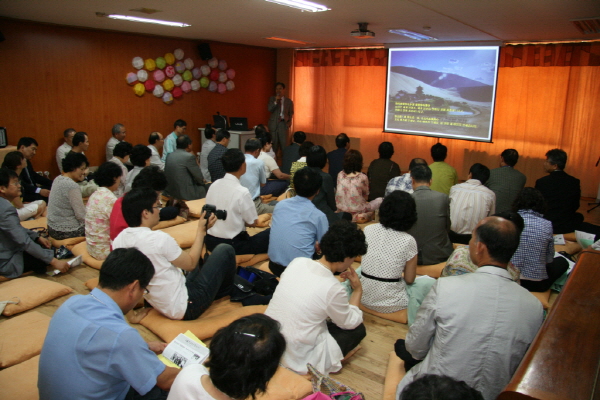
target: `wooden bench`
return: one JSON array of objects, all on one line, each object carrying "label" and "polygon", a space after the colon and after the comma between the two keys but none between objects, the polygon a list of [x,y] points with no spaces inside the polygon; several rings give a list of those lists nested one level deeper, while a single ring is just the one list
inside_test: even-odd
[{"label": "wooden bench", "polygon": [[600,385],[598,385],[600,362],[600,252],[592,250],[584,250],[580,257],[566,284],[551,309],[547,318],[511,380],[497,400],[540,399],[559,400],[600,399]]}]

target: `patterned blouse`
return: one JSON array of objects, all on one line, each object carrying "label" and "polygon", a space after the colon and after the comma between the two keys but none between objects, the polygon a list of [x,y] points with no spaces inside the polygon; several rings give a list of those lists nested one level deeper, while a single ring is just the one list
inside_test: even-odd
[{"label": "patterned blouse", "polygon": [[85,222],[85,228],[87,247],[88,253],[97,260],[104,260],[110,252],[110,216],[113,206],[117,199],[114,193],[105,187],[101,187],[91,195],[88,201]]},{"label": "patterned blouse", "polygon": [[359,173],[353,176],[349,176],[342,170],[338,175],[336,196],[335,196],[338,212],[342,211],[350,213],[354,215],[371,211],[367,200],[369,193],[369,182],[367,176],[363,173]]},{"label": "patterned blouse", "polygon": [[[456,248],[449,258],[441,274],[441,277],[460,275],[474,272],[479,268],[471,260],[468,246],[461,246]],[[508,263],[507,269],[514,281],[518,283],[520,282],[520,272],[512,263]]]}]

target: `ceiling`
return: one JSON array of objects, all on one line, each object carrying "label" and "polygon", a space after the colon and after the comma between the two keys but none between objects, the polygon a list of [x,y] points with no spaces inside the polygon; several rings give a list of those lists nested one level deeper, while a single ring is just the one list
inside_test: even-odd
[{"label": "ceiling", "polygon": [[[389,29],[406,29],[436,37],[438,42],[489,41],[570,41],[600,39],[600,34],[583,35],[569,19],[600,18],[600,1],[594,0],[316,0],[332,10],[324,12],[311,13],[261,0],[2,0],[0,4],[0,16],[64,25],[201,40],[218,41],[276,48],[372,46],[386,44],[424,43],[389,33]],[[189,23],[190,27],[180,28],[113,20],[96,16],[96,12],[129,15]],[[359,39],[350,36],[350,32],[358,28],[357,22],[369,22],[368,29],[375,32],[375,38]],[[306,46],[265,39],[274,36],[307,42]],[[150,15],[129,10],[142,7],[161,11]]]}]

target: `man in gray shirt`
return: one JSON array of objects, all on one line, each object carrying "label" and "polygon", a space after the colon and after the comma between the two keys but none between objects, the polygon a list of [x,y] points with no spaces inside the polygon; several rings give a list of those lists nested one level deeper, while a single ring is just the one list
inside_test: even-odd
[{"label": "man in gray shirt", "polygon": [[518,160],[519,155],[516,149],[505,149],[500,156],[500,167],[491,170],[489,180],[484,184],[496,194],[496,212],[510,211],[512,208],[512,204],[525,185],[527,179],[525,175],[514,168]]}]

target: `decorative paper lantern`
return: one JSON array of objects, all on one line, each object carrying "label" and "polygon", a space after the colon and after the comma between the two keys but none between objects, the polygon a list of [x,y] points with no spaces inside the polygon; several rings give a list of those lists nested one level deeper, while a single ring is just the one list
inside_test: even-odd
[{"label": "decorative paper lantern", "polygon": [[163,57],[160,57],[156,58],[156,67],[159,69],[164,69],[166,65],[166,61]]},{"label": "decorative paper lantern", "polygon": [[172,78],[176,73],[175,68],[172,66],[167,66],[164,70],[167,77]]},{"label": "decorative paper lantern", "polygon": [[126,80],[129,85],[133,85],[138,79],[137,74],[132,72],[131,72],[127,74],[126,79]]},{"label": "decorative paper lantern", "polygon": [[178,74],[179,73],[183,73],[185,71],[185,67],[183,63],[184,62],[179,61],[175,63],[175,68]]},{"label": "decorative paper lantern", "polygon": [[137,77],[139,81],[143,83],[144,82],[148,79],[148,72],[145,70],[142,69],[137,72]]},{"label": "decorative paper lantern", "polygon": [[136,83],[133,89],[135,94],[138,96],[143,96],[145,92],[145,88],[144,84],[140,83]]},{"label": "decorative paper lantern", "polygon": [[[181,86],[181,90],[185,93],[189,93],[192,89],[192,86],[190,82],[188,81],[184,81]],[[198,85],[199,87],[199,82]],[[195,82],[197,82],[196,80]]]},{"label": "decorative paper lantern", "polygon": [[220,72],[219,75],[219,79],[218,77],[219,82],[221,82],[223,83],[227,81],[228,80],[227,75],[225,72]]},{"label": "decorative paper lantern", "polygon": [[224,60],[220,60],[218,66],[218,67],[221,71],[225,71],[227,68],[227,62]]},{"label": "decorative paper lantern", "polygon": [[226,87],[228,91],[231,91],[235,89],[235,85],[233,81],[232,82],[231,80],[226,82]]},{"label": "decorative paper lantern", "polygon": [[193,68],[192,72],[191,70],[194,79],[200,79],[200,78],[202,75],[201,69],[198,67],[194,68]]},{"label": "decorative paper lantern", "polygon": [[177,74],[172,79],[174,85],[177,86],[181,86],[182,82],[183,84],[183,80],[181,76],[182,75]]},{"label": "decorative paper lantern", "polygon": [[223,94],[227,91],[226,86],[224,83],[219,83],[218,86],[218,92],[219,94]]},{"label": "decorative paper lantern", "polygon": [[144,67],[144,60],[140,57],[134,57],[132,61],[133,68],[140,69]]},{"label": "decorative paper lantern", "polygon": [[193,78],[192,72],[188,70],[186,70],[183,74],[182,76],[184,81],[191,81]]},{"label": "decorative paper lantern", "polygon": [[144,84],[146,91],[151,92],[153,91],[156,85],[155,81],[151,80],[147,80]]},{"label": "decorative paper lantern", "polygon": [[217,82],[213,81],[211,81],[208,87],[208,90],[212,92],[214,92],[216,91],[218,87]]},{"label": "decorative paper lantern", "polygon": [[163,96],[164,92],[164,88],[159,84],[157,84],[153,90],[153,95],[159,98],[160,98]]},{"label": "decorative paper lantern", "polygon": [[206,77],[202,77],[199,82],[202,88],[207,88],[209,86],[210,80]]},{"label": "decorative paper lantern", "polygon": [[162,97],[164,103],[169,104],[171,104],[173,101],[173,97],[171,93],[170,92],[166,92]]},{"label": "decorative paper lantern", "polygon": [[191,70],[193,67],[194,69],[194,63],[192,59],[191,58],[187,58],[186,60],[185,58],[184,64],[186,69]]},{"label": "decorative paper lantern", "polygon": [[163,82],[165,78],[165,74],[161,69],[154,71],[153,75],[153,79],[157,82]]},{"label": "decorative paper lantern", "polygon": [[145,60],[144,65],[146,69],[146,70],[150,71],[150,72],[155,70],[156,66],[156,63],[154,59],[153,59],[150,58]]},{"label": "decorative paper lantern", "polygon": [[175,58],[173,54],[171,53],[166,53],[164,57],[165,60],[168,65],[173,65],[175,61]]},{"label": "decorative paper lantern", "polygon": [[177,60],[182,60],[184,56],[184,51],[181,49],[177,49],[174,51],[174,55]]},{"label": "decorative paper lantern", "polygon": [[[201,85],[199,81],[198,80],[194,80],[192,81],[191,82],[191,89],[194,91],[199,91],[201,87]],[[185,82],[184,83],[185,85]],[[183,88],[183,85],[182,86]]]},{"label": "decorative paper lantern", "polygon": [[219,62],[217,58],[214,57],[208,61],[208,64],[210,68],[217,68]]},{"label": "decorative paper lantern", "polygon": [[211,70],[211,68],[207,65],[202,65],[201,68],[201,72],[203,76],[208,76],[210,74]]},{"label": "decorative paper lantern", "polygon": [[235,77],[235,70],[230,68],[226,72],[228,78],[230,79],[234,79]]},{"label": "decorative paper lantern", "polygon": [[172,80],[170,79],[166,79],[163,84],[165,91],[170,91],[174,88],[174,84]]},{"label": "decorative paper lantern", "polygon": [[210,74],[209,73],[209,78],[211,81],[215,81],[218,80],[219,76],[219,71],[217,70],[212,70]]},{"label": "decorative paper lantern", "polygon": [[179,87],[175,87],[172,92],[173,97],[176,98],[180,98],[183,94],[182,89]]}]

